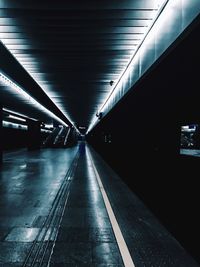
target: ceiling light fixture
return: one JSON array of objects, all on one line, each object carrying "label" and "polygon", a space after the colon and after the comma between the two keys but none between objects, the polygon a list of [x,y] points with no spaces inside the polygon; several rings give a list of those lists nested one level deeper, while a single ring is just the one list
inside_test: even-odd
[{"label": "ceiling light fixture", "polygon": [[26,122],[26,120],[22,118],[11,115],[7,116],[11,119],[20,120],[18,121]]},{"label": "ceiling light fixture", "polygon": [[[116,94],[120,89],[120,83],[125,79],[127,74],[130,70],[133,61],[140,48],[144,42],[147,37],[149,33],[152,29],[155,23],[166,6],[167,4],[170,0],[157,0],[155,3],[155,15],[154,19],[152,19],[151,23],[147,28],[147,30],[143,37],[138,44],[138,45],[131,56],[125,68],[119,76],[118,80],[114,81],[111,80],[110,82],[110,86],[114,85],[113,89],[110,92],[104,100],[103,103],[98,110],[97,113],[93,116],[90,124],[88,128],[87,133],[92,130],[92,129],[97,123],[99,118],[96,114],[98,114],[105,112],[104,111],[105,106],[107,105],[108,101],[112,101]],[[97,116],[98,118],[98,119],[96,118]]]},{"label": "ceiling light fixture", "polygon": [[9,114],[16,116],[14,115],[22,117],[26,120],[29,119],[30,120],[39,121],[37,119],[31,118],[26,116],[26,115],[18,113],[9,109],[5,108],[3,108],[3,112],[4,111],[7,113],[11,113]]},{"label": "ceiling light fixture", "polygon": [[[34,73],[33,73],[27,69],[28,68],[24,66],[23,61],[20,59],[20,55],[18,58],[18,53],[14,50],[9,47],[9,43],[7,43],[6,38],[1,38],[0,42],[1,42],[4,47],[9,51],[16,60],[23,68],[32,78],[39,86],[44,93],[49,97],[54,104],[66,118],[74,127],[78,132],[78,129],[73,125],[72,120],[71,120],[69,115],[64,113],[61,108],[57,105],[49,95],[42,85],[37,81],[39,80],[35,78]],[[30,57],[31,59],[31,66],[35,66],[36,63],[38,62],[34,63],[34,58]],[[62,122],[62,124],[67,125],[65,122]],[[61,119],[58,120],[62,121]],[[27,59],[27,56],[26,57]]]},{"label": "ceiling light fixture", "polygon": [[110,82],[110,86],[111,86],[115,83],[114,82],[112,79]]},{"label": "ceiling light fixture", "polygon": [[7,76],[1,72],[0,73],[0,83],[2,83],[7,86],[11,87],[13,89],[23,97],[24,99],[29,101],[32,106],[40,110],[40,111],[45,113],[49,116],[60,122],[62,124],[66,126],[69,126],[66,123],[49,110],[45,107],[42,105],[31,96],[25,92],[25,90],[21,87],[19,86],[14,82]]}]

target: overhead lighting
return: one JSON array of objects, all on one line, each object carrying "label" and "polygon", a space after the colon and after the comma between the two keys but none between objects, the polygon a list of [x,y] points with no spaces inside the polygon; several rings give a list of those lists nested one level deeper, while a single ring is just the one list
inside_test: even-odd
[{"label": "overhead lighting", "polygon": [[17,124],[19,123],[14,123],[3,120],[2,122],[2,126],[6,128],[12,128],[16,129],[27,130],[28,129],[27,125]]},{"label": "overhead lighting", "polygon": [[149,33],[152,29],[155,23],[165,7],[169,1],[170,0],[159,0],[155,1],[155,11],[154,13],[155,15],[148,26],[146,31],[142,36],[143,36],[138,43],[138,45],[132,54],[126,66],[120,74],[118,79],[114,81],[112,79],[110,82],[110,86],[113,86],[113,88],[109,93],[106,98],[102,101],[103,103],[99,108],[96,113],[93,116],[88,129],[87,133],[95,126],[98,121],[97,116],[95,115],[98,114],[103,113],[104,109],[108,102],[111,102],[115,97],[115,96],[120,89],[121,84],[127,76],[132,66],[133,61],[136,55],[137,55],[140,48],[143,44]]},{"label": "overhead lighting", "polygon": [[[21,56],[24,56],[23,54],[18,54],[19,51],[11,48],[13,48],[13,45],[12,47],[9,45],[8,38],[4,38],[4,36],[2,36],[0,40],[0,41],[4,46],[13,56],[17,61],[23,68],[32,78],[39,86],[44,93],[48,96],[54,104],[67,119],[76,129],[78,132],[78,129],[74,126],[70,117],[66,112],[63,112],[61,107],[57,104],[55,102],[50,96],[50,93],[47,87],[40,82],[39,83],[39,79],[43,80],[43,75],[38,71],[39,76],[38,78],[37,73],[31,71],[29,68],[30,67],[37,67],[38,65],[38,63],[35,58],[29,55],[25,55],[25,60],[26,59],[28,59],[29,67],[25,66],[25,62],[23,62],[24,58]],[[65,122],[62,122],[62,124],[67,125]],[[22,45],[24,44],[20,44],[20,47],[24,46]],[[62,121],[61,119],[60,121]]]},{"label": "overhead lighting", "polygon": [[11,115],[9,115],[9,118],[17,120],[24,122],[26,122],[26,120],[22,118]]},{"label": "overhead lighting", "polygon": [[48,129],[54,128],[53,124],[45,124],[44,127]]},{"label": "overhead lighting", "polygon": [[27,119],[31,120],[38,121],[37,119],[28,117],[25,115],[11,110],[6,108],[3,108],[3,112],[4,110],[5,112],[13,114],[14,116],[17,115],[15,116],[20,116],[24,118],[26,120]]},{"label": "overhead lighting", "polygon": [[19,86],[7,76],[1,72],[0,73],[0,82],[7,86],[11,87],[14,90],[19,94],[33,106],[41,111],[45,113],[49,116],[60,122],[62,124],[66,126],[68,126],[66,123],[49,110],[47,108],[40,104],[40,103],[27,93],[25,91],[22,87]]}]

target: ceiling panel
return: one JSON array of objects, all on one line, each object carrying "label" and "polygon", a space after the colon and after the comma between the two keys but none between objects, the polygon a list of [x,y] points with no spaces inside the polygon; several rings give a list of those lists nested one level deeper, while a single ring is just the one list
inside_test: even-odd
[{"label": "ceiling panel", "polygon": [[137,0],[111,1],[60,1],[59,4],[55,1],[49,1],[45,0],[37,1],[8,0],[0,2],[0,37],[2,41],[7,48],[24,67],[31,76],[62,111],[65,115],[70,117],[72,121],[79,125],[88,127],[91,120],[94,115],[112,89],[110,85],[110,80],[117,81],[140,43],[156,15],[162,1]]}]

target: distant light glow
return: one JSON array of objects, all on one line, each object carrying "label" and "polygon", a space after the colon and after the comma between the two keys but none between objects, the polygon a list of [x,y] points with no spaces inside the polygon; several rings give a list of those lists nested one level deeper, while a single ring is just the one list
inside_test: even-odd
[{"label": "distant light glow", "polygon": [[182,132],[195,132],[195,131],[197,127],[197,125],[189,125],[191,126],[187,125],[186,126],[182,126],[181,129]]},{"label": "distant light glow", "polygon": [[22,118],[11,115],[9,115],[9,118],[21,121],[26,122],[26,120]]},{"label": "distant light glow", "polygon": [[13,89],[21,96],[31,104],[31,105],[45,113],[49,116],[60,122],[62,124],[66,126],[68,126],[67,124],[54,114],[49,110],[43,106],[41,104],[28,94],[27,94],[23,88],[19,86],[9,78],[1,72],[0,73],[0,82],[7,86],[11,87]]},{"label": "distant light glow", "polygon": [[43,127],[48,128],[54,128],[53,125],[54,124],[45,124],[45,126]]}]

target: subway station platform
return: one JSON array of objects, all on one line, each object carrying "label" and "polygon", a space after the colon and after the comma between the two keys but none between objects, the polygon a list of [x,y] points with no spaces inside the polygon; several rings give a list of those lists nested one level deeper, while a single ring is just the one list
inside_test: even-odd
[{"label": "subway station platform", "polygon": [[112,267],[195,267],[199,266],[195,261],[160,223],[138,198],[129,189],[122,180],[102,159],[93,149],[84,143],[79,143],[77,147],[65,149],[45,149],[29,152],[24,149],[4,154],[4,163],[0,171],[0,267],[28,266],[73,267],[77,266]]}]

